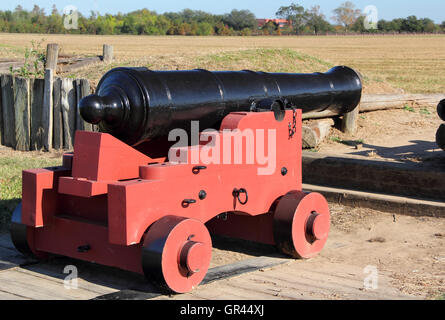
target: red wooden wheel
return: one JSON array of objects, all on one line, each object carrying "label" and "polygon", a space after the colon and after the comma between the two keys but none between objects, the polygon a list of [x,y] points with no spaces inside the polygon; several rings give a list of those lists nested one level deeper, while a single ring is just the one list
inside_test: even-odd
[{"label": "red wooden wheel", "polygon": [[20,203],[15,209],[12,216],[10,230],[11,240],[16,249],[24,255],[30,258],[43,260],[48,258],[48,254],[47,253],[36,250],[34,243],[34,228],[25,225],[21,223],[22,211],[22,204]]},{"label": "red wooden wheel", "polygon": [[326,200],[321,194],[315,193],[305,193],[301,191],[291,191],[280,199],[274,212],[274,239],[279,249],[284,253],[296,258],[311,258],[318,254],[323,248],[327,240],[330,227],[330,214],[328,204]]},{"label": "red wooden wheel", "polygon": [[210,263],[211,257],[212,246],[210,234],[204,224],[197,220],[173,216],[166,216],[153,224],[149,229],[144,240],[142,252],[142,265],[145,276],[149,279],[154,281],[160,285],[177,293],[181,293],[188,292],[201,283],[207,272]]}]

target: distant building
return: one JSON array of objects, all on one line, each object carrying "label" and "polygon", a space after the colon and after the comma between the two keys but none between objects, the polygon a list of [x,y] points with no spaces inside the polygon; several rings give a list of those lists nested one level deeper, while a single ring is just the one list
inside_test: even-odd
[{"label": "distant building", "polygon": [[260,28],[262,27],[270,21],[275,23],[281,28],[282,28],[289,25],[289,21],[285,19],[257,19],[258,27]]}]

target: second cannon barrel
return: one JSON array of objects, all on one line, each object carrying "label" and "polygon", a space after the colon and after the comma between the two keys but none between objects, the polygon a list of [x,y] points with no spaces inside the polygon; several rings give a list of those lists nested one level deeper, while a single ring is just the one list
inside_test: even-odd
[{"label": "second cannon barrel", "polygon": [[362,88],[360,76],[350,68],[341,66],[333,68],[325,73],[301,74],[256,72],[247,70],[241,71],[221,71],[213,72],[201,69],[185,71],[152,71],[146,68],[117,68],[111,70],[103,76],[99,83],[95,94],[83,98],[79,104],[80,112],[84,120],[90,123],[98,124],[101,132],[109,133],[130,145],[135,145],[153,138],[165,136],[174,128],[190,129],[190,121],[199,121],[200,130],[211,128],[219,129],[220,123],[227,114],[238,111],[250,111],[272,105],[271,101],[278,101],[281,108],[292,107],[302,109],[303,113],[330,110],[340,114],[352,111],[360,103]]}]

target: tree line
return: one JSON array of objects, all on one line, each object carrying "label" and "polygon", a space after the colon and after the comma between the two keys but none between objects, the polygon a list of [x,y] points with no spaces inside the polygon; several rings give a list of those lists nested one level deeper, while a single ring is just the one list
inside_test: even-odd
[{"label": "tree line", "polygon": [[143,9],[127,13],[107,14],[102,15],[97,12],[91,11],[88,17],[77,12],[76,28],[66,28],[66,22],[73,24],[72,16],[65,15],[54,5],[48,14],[36,4],[30,12],[19,5],[13,10],[0,11],[0,32],[21,33],[56,33],[112,35],[117,34],[152,35],[280,35],[303,34],[354,33],[445,33],[445,21],[439,24],[428,18],[417,18],[416,16],[394,19],[390,21],[382,20],[377,21],[373,28],[366,27],[366,16],[352,2],[347,1],[334,10],[331,18],[336,23],[331,23],[322,12],[320,6],[306,8],[295,3],[280,7],[276,13],[276,17],[289,21],[283,27],[272,20],[263,25],[259,25],[256,16],[249,10],[233,10],[229,13],[221,15],[212,14],[199,10],[186,9],[179,12],[170,12],[162,14],[158,14],[154,11]]}]

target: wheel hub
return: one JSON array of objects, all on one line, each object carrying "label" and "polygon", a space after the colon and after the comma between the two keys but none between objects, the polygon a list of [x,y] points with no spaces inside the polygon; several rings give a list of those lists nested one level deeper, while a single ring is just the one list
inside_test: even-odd
[{"label": "wheel hub", "polygon": [[190,275],[196,273],[200,271],[200,267],[205,264],[205,254],[206,248],[202,243],[198,242],[191,241],[187,241],[183,247],[181,251],[180,258],[180,263],[183,268],[187,270]]}]

